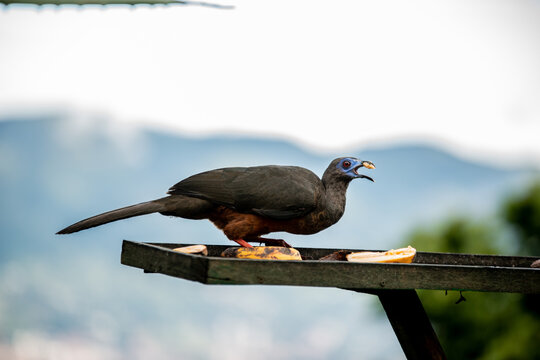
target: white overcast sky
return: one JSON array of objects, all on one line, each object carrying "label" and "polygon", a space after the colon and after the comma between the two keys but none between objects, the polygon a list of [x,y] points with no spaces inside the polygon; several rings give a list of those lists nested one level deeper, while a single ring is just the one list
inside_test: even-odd
[{"label": "white overcast sky", "polygon": [[216,4],[235,5],[232,11],[197,6],[144,7],[48,7],[20,6],[0,7],[0,117],[18,113],[63,109],[83,113],[101,113],[118,121],[149,125],[190,134],[238,133],[284,137],[323,151],[352,149],[357,146],[386,143],[390,141],[422,139],[451,146],[461,153],[540,164],[540,0],[476,1],[453,1],[273,0],[215,0]]}]

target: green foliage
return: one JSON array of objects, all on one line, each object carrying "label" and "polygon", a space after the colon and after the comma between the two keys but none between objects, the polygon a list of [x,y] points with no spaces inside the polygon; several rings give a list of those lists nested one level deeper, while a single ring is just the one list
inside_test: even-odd
[{"label": "green foliage", "polygon": [[410,236],[411,245],[422,251],[458,253],[497,254],[498,250],[496,243],[492,241],[496,236],[496,230],[486,224],[472,222],[466,218],[453,218],[446,223],[434,229],[419,229]]},{"label": "green foliage", "polygon": [[[540,296],[533,295],[471,292],[463,294],[467,300],[457,303],[460,296],[459,292],[419,291],[419,295],[440,339],[449,359],[540,359]],[[491,223],[463,218],[455,218],[435,228],[420,229],[413,233],[406,243],[422,251],[495,254],[505,253],[500,246],[504,230]],[[514,238],[522,255],[540,255],[540,181],[532,186],[522,195],[513,197],[504,203],[501,211],[504,226],[512,228],[516,234]]]},{"label": "green foliage", "polygon": [[531,186],[525,193],[508,200],[504,205],[502,209],[502,213],[504,218],[511,227],[517,232],[520,248],[520,253],[531,255],[540,255],[540,181]]}]

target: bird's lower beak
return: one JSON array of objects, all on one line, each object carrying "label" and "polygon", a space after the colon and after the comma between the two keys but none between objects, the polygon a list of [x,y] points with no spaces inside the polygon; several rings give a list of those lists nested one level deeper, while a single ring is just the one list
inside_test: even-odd
[{"label": "bird's lower beak", "polygon": [[372,178],[366,175],[360,174],[357,176],[360,178],[364,178],[369,180],[373,182],[375,182]]}]

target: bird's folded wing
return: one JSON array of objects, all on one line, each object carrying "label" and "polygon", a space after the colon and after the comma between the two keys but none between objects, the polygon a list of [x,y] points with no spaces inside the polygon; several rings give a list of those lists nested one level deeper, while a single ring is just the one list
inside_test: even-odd
[{"label": "bird's folded wing", "polygon": [[315,174],[304,168],[289,166],[259,166],[261,167],[238,168],[226,168],[209,171],[194,175],[183,180],[170,188],[168,193],[172,195],[185,195],[200,198],[244,212],[256,213],[268,217],[278,219],[285,219],[297,217],[304,215],[315,208],[324,190],[322,183]]}]

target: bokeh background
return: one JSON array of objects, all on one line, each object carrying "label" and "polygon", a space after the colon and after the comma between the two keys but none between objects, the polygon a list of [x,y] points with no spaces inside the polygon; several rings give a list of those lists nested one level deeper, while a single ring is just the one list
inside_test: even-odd
[{"label": "bokeh background", "polygon": [[[0,359],[349,359],[403,359],[402,351],[378,303],[371,296],[336,289],[206,286],[122,266],[119,261],[122,240],[223,244],[229,241],[209,223],[149,215],[66,236],[54,235],[56,231],[80,219],[115,208],[163,196],[169,186],[194,173],[218,167],[276,164],[305,166],[320,175],[334,156],[351,155],[375,162],[375,183],[356,181],[349,187],[346,213],[338,225],[312,236],[277,235],[295,246],[384,249],[411,244],[423,251],[540,255],[540,192],[538,182],[540,159],[540,9],[539,1],[331,1],[228,1],[225,8],[200,5],[140,6],[0,6]],[[429,291],[419,293],[450,358],[537,359],[540,328],[540,298],[522,295],[465,293],[467,301],[455,304],[460,294]]]}]

